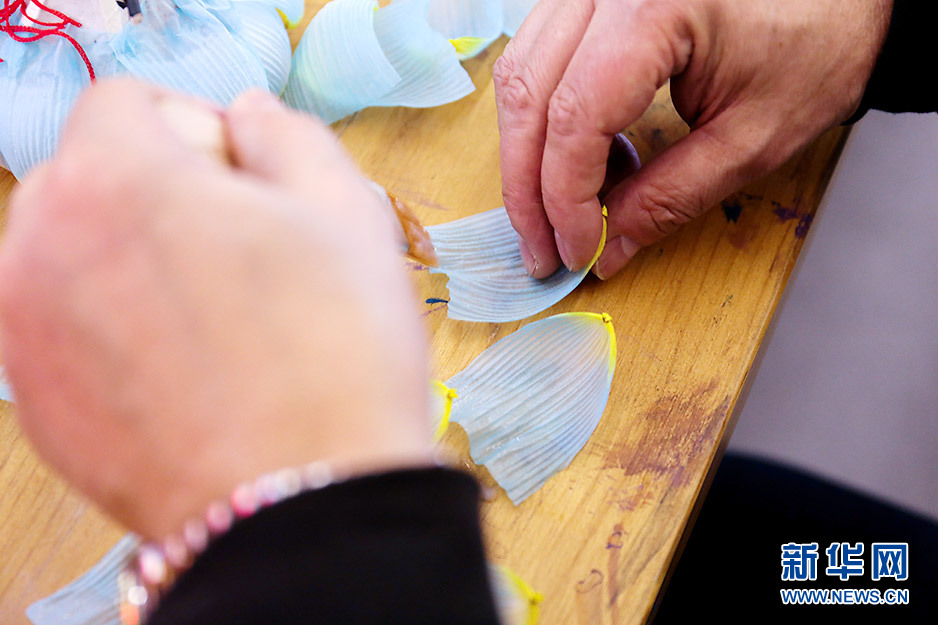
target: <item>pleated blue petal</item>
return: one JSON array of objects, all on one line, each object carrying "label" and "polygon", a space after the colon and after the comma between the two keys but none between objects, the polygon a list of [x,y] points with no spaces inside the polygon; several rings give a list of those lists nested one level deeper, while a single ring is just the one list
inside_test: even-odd
[{"label": "pleated blue petal", "polygon": [[0,366],[0,400],[12,403],[14,400],[12,389],[6,377],[5,372],[2,366]]},{"label": "pleated blue petal", "polygon": [[283,100],[292,107],[316,114],[329,123],[368,106],[400,106],[425,107],[441,105],[464,97],[474,89],[471,80],[459,63],[454,46],[427,24],[428,0],[397,0],[390,5],[379,9],[373,0],[332,0],[312,20],[294,54],[293,65]]},{"label": "pleated blue petal", "polygon": [[611,320],[608,316],[591,313],[566,313],[530,323],[486,349],[468,367],[444,383],[458,393],[452,404],[451,420],[460,424],[469,436],[471,456],[476,463],[486,467],[514,504],[519,504],[537,490],[554,474],[567,466],[586,443],[601,418],[608,400],[615,365],[616,345]]},{"label": "pleated blue petal", "polygon": [[286,103],[294,108],[316,114],[328,123],[338,120],[375,102],[402,80],[385,56],[374,32],[375,0],[332,0],[323,7],[310,22],[293,56],[293,64],[283,98]]},{"label": "pleated blue petal", "polygon": [[305,4],[304,0],[234,0],[234,2],[239,3],[243,1],[258,1],[275,9],[282,18],[282,22],[289,28],[293,28],[301,21],[305,11]]},{"label": "pleated blue petal", "polygon": [[432,29],[427,21],[430,0],[396,0],[389,5],[378,10],[374,21],[375,33],[388,60],[403,80],[389,92],[383,95],[376,104],[382,106],[432,107],[455,101],[473,92],[474,86],[468,74],[459,62],[454,46],[443,36]]},{"label": "pleated blue petal", "polygon": [[57,36],[30,43],[18,43],[2,35],[0,39],[0,57],[5,60],[0,66],[0,149],[6,162],[6,166],[18,179],[22,179],[33,167],[51,158],[57,146],[61,128],[78,95],[90,82],[86,69],[72,45]]},{"label": "pleated blue petal", "polygon": [[503,28],[503,12],[501,0],[431,0],[429,10],[428,21],[430,26],[450,40],[454,40],[459,58],[463,59],[475,56],[501,35]]},{"label": "pleated blue petal", "polygon": [[589,266],[578,272],[571,272],[562,267],[548,278],[540,280],[532,278],[525,269],[518,245],[517,236],[503,207],[443,224],[426,227],[438,256],[438,268],[429,268],[432,273],[445,273],[448,278],[449,303],[447,309],[448,316],[453,319],[483,322],[505,322],[519,320],[541,312],[564,298],[577,287],[589,271]]},{"label": "pleated blue petal", "polygon": [[136,549],[140,543],[140,539],[134,534],[127,534],[90,569],[76,580],[51,595],[37,601],[27,608],[26,615],[36,625],[120,625],[118,579],[119,574],[133,556]]},{"label": "pleated blue petal", "polygon": [[537,3],[538,0],[504,0],[503,6],[504,33],[513,38],[524,20]]},{"label": "pleated blue petal", "polygon": [[[111,41],[111,47],[119,63],[131,74],[140,79],[210,100],[227,107],[240,93],[253,88],[268,89],[268,79],[260,59],[247,43],[238,40],[215,14],[197,0],[176,0],[174,9],[157,0],[142,0],[141,7],[144,17],[142,24],[125,26]],[[231,5],[226,2],[217,2],[212,6],[224,8]]]},{"label": "pleated blue petal", "polygon": [[243,39],[255,53],[263,66],[269,91],[277,95],[281,94],[286,85],[290,70],[292,51],[288,34],[281,18],[276,9],[266,2],[240,1],[236,5],[236,14],[231,26],[232,34]]}]

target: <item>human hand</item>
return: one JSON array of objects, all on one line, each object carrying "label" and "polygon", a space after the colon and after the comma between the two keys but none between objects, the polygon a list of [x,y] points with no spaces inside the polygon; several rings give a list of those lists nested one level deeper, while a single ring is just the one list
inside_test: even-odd
[{"label": "human hand", "polygon": [[42,456],[71,482],[131,529],[155,539],[178,530],[185,520],[241,482],[282,467],[328,458],[352,473],[429,463],[431,449],[424,339],[412,293],[397,252],[392,217],[338,145],[329,129],[308,117],[286,111],[273,97],[257,93],[244,96],[222,117],[234,168],[191,147],[158,110],[180,97],[127,81],[91,87],[76,106],[55,160],[35,172],[14,195],[0,257],[0,347],[16,393],[18,419]]},{"label": "human hand", "polygon": [[781,3],[764,0],[541,0],[495,65],[495,89],[498,108],[504,201],[520,239],[526,266],[535,277],[547,277],[563,263],[573,271],[586,265],[596,252],[602,230],[600,197],[612,137],[641,116],[658,90],[671,76],[671,94],[677,112],[692,126],[689,135],[665,149],[635,174],[620,180],[601,198],[609,210],[607,244],[594,270],[603,279],[615,274],[639,250],[675,230],[745,183],[774,170],[823,131],[845,120],[858,106],[888,26],[891,0],[793,0]]}]

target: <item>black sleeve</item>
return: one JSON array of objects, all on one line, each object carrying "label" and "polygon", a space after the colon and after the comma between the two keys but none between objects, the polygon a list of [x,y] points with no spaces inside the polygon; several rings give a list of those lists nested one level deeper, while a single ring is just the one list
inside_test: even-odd
[{"label": "black sleeve", "polygon": [[938,3],[933,0],[894,0],[890,24],[885,41],[857,112],[845,123],[852,123],[858,120],[871,108],[890,112],[938,112],[938,84],[935,73],[935,66],[938,59],[938,47],[936,43],[936,26],[938,22]]},{"label": "black sleeve", "polygon": [[267,508],[241,522],[212,544],[178,580],[152,617],[149,625],[299,625],[405,624],[410,625],[498,625],[487,577],[478,514],[478,486],[470,476],[446,468],[394,472],[361,478],[303,494]]}]

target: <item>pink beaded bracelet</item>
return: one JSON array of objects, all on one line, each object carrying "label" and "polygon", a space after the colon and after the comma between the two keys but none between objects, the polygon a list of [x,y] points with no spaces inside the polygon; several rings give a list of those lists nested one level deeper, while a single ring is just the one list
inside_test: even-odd
[{"label": "pink beaded bracelet", "polygon": [[120,618],[123,625],[139,625],[150,616],[173,583],[215,539],[229,530],[236,521],[249,517],[260,510],[303,492],[317,490],[342,481],[336,474],[333,466],[320,460],[299,468],[289,468],[261,476],[255,480],[238,485],[233,491],[228,502],[216,501],[209,505],[203,518],[193,518],[184,523],[181,533],[169,536],[160,543],[152,542],[141,545],[134,556],[118,577],[120,596]]}]

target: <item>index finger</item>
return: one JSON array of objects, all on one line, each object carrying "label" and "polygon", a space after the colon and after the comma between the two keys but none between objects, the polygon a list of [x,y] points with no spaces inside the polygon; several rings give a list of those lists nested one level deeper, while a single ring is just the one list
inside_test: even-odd
[{"label": "index finger", "polygon": [[494,72],[498,117],[503,195],[507,212],[521,240],[522,255],[529,272],[535,277],[544,278],[554,272],[560,264],[553,236],[541,199],[541,163],[547,126],[547,108],[550,97],[587,26],[593,9],[592,1],[574,0],[567,1],[541,0],[497,63]]},{"label": "index finger", "polygon": [[[603,185],[611,142],[616,133],[638,119],[652,102],[655,91],[687,61],[674,53],[677,28],[659,23],[665,16],[638,12],[624,3],[600,3],[590,25],[551,99],[548,111],[548,123],[541,171],[544,208],[554,230],[560,254],[568,269],[578,270],[586,266],[595,255],[602,232],[602,221],[598,194]],[[631,33],[623,41],[622,32]]]}]

